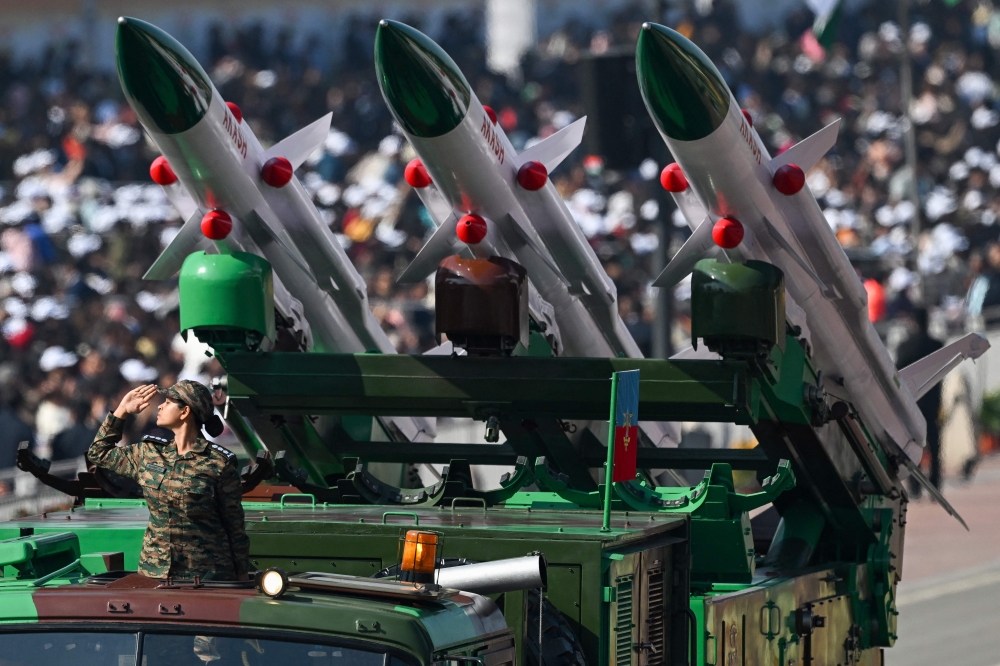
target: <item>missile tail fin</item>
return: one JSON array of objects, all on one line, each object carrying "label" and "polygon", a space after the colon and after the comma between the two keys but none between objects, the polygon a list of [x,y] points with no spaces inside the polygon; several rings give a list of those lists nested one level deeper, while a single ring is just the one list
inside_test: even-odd
[{"label": "missile tail fin", "polygon": [[450,205],[433,183],[424,188],[414,188],[422,203],[438,226],[410,264],[397,281],[402,284],[418,282],[437,269],[438,264],[446,257],[455,254],[459,254],[467,258],[474,258],[472,251],[458,239],[455,232],[460,215],[454,212]]},{"label": "missile tail fin", "polygon": [[961,516],[954,508],[944,497],[940,491],[931,483],[923,473],[918,463],[916,463],[906,455],[902,455],[897,457],[908,469],[921,485],[945,511],[955,518],[969,532],[969,527]]},{"label": "missile tail fin", "polygon": [[404,284],[418,282],[434,272],[443,259],[454,254],[472,255],[467,246],[458,239],[455,233],[459,217],[456,213],[452,213],[430,236],[415,258],[399,277],[398,282]]},{"label": "missile tail fin", "polygon": [[899,377],[909,390],[915,400],[919,400],[961,362],[967,359],[977,359],[991,346],[986,338],[976,332],[970,334],[919,360],[899,371]]},{"label": "missile tail fin", "polygon": [[169,279],[176,275],[187,256],[192,252],[199,249],[206,250],[210,247],[210,243],[201,232],[200,223],[203,215],[200,210],[196,208],[175,236],[148,270],[143,277],[144,280],[162,280]]},{"label": "missile tail fin", "polygon": [[518,155],[518,165],[531,161],[537,161],[544,165],[549,174],[581,143],[585,126],[586,116],[574,122],[561,130],[526,149]]},{"label": "missile tail fin", "polygon": [[710,257],[714,257],[728,261],[728,256],[715,245],[712,236],[713,222],[710,217],[706,217],[692,234],[659,275],[652,283],[654,287],[667,288],[672,287],[693,271],[695,265],[699,260]]},{"label": "missile tail fin", "polygon": [[312,153],[323,146],[329,134],[332,117],[332,112],[328,114],[277,143],[265,151],[264,161],[279,156],[288,159],[293,169],[298,169]]},{"label": "missile tail fin", "polygon": [[789,164],[795,164],[801,168],[803,172],[807,172],[818,163],[821,158],[835,145],[838,136],[841,120],[838,119],[773,158],[770,163],[771,173],[775,172],[779,167]]}]

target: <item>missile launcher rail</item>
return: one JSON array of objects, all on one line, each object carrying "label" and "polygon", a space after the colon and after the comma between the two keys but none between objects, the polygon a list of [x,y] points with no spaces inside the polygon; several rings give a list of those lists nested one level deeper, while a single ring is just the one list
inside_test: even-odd
[{"label": "missile launcher rail", "polygon": [[[692,307],[711,347],[723,355],[721,360],[547,358],[538,348],[510,358],[258,353],[236,350],[218,355],[228,374],[228,406],[236,418],[279,421],[299,458],[328,461],[319,489],[326,510],[340,513],[337,503],[399,506],[418,521],[445,514],[483,515],[483,527],[520,519],[533,526],[543,511],[557,535],[584,515],[595,521],[606,487],[594,481],[606,460],[606,448],[592,436],[572,440],[567,421],[604,419],[613,371],[640,369],[640,415],[648,420],[721,421],[749,425],[760,444],[751,450],[639,449],[640,468],[705,469],[705,477],[691,488],[655,487],[649,474],[613,486],[612,507],[621,526],[664,518],[686,518],[690,565],[675,573],[688,581],[695,637],[685,641],[686,620],[664,614],[661,657],[639,627],[625,643],[606,619],[592,636],[595,607],[555,603],[561,613],[580,620],[579,634],[587,661],[614,664],[684,662],[709,664],[799,659],[809,663],[865,663],[879,660],[878,650],[895,642],[895,587],[900,577],[907,497],[898,479],[898,462],[873,439],[854,406],[825,391],[823,380],[794,329],[774,330],[773,322],[784,322],[784,292],[780,272],[765,264],[730,265],[702,262],[697,268]],[[432,444],[416,448],[351,436],[344,420],[390,415],[495,418],[507,438],[502,444]],[[428,489],[394,488],[368,472],[368,464],[386,462],[447,462],[441,481]],[[495,490],[474,489],[469,465],[514,464],[514,472]],[[736,493],[732,470],[755,471],[762,487],[755,494]],[[601,580],[605,619],[618,610],[615,584],[620,578]],[[754,318],[726,316],[743,291],[756,302]],[[649,583],[637,575],[629,584],[649,619]],[[294,466],[288,460],[278,467],[283,480],[294,483]],[[341,423],[319,435],[317,416]],[[771,534],[763,527],[764,519],[777,513],[781,521]],[[773,508],[759,515],[755,531],[749,514],[771,503]]]},{"label": "missile launcher rail", "polygon": [[[555,358],[537,354],[496,357],[264,352],[239,347],[248,336],[228,336],[215,354],[228,373],[226,419],[264,468],[270,451],[278,478],[289,487],[261,486],[244,496],[254,566],[369,576],[395,561],[400,533],[414,525],[446,535],[446,556],[481,562],[541,551],[548,559],[549,585],[542,595],[521,590],[494,596],[515,636],[517,660],[537,664],[540,606],[544,664],[761,664],[794,659],[813,664],[875,664],[896,638],[895,584],[900,580],[907,497],[898,479],[897,461],[880,447],[852,406],[826,393],[804,345],[788,327],[782,337],[760,334],[781,312],[782,286],[767,266],[702,264],[694,287],[695,313],[714,313],[694,325],[715,332],[710,344],[725,354],[721,360]],[[760,442],[754,450],[639,449],[639,468],[707,471],[692,487],[657,487],[645,471],[632,482],[613,484],[611,531],[602,532],[600,507],[606,488],[596,473],[606,462],[606,448],[594,438],[573,438],[571,421],[605,419],[612,371],[640,369],[640,415],[651,420],[720,421],[749,425]],[[122,551],[126,569],[135,569],[145,523],[143,500],[89,497],[72,511],[0,524],[0,540],[34,534],[74,532],[84,552]],[[507,438],[502,444],[404,444],[378,440],[375,416],[467,416],[497,423]],[[371,469],[380,462],[448,463],[439,483],[412,489],[383,481]],[[726,319],[718,279],[736,290],[751,285],[761,321]],[[474,488],[470,465],[513,465],[498,489]],[[735,491],[733,470],[756,472],[760,490],[748,494]],[[760,272],[759,280],[734,279],[747,270]],[[271,489],[277,501],[256,501]]]}]

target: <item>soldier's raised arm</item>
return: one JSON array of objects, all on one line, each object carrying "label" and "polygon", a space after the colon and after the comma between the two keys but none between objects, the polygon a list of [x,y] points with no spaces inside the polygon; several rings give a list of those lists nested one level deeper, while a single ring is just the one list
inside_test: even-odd
[{"label": "soldier's raised arm", "polygon": [[109,414],[100,428],[86,455],[87,460],[97,466],[136,481],[141,470],[139,447],[118,447],[117,443],[121,440],[127,417],[131,414],[136,414],[148,407],[150,401],[157,392],[156,385],[145,385],[128,392],[114,413]]}]

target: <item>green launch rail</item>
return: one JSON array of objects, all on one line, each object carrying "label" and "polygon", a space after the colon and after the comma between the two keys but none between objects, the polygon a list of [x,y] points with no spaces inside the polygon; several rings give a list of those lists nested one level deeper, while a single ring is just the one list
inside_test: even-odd
[{"label": "green launch rail", "polygon": [[352,355],[281,353],[259,354],[235,352],[220,356],[228,372],[230,400],[260,413],[311,414],[323,413],[468,417],[478,418],[493,412],[512,418],[606,419],[611,372],[638,369],[641,377],[640,410],[643,420],[666,421],[679,419],[750,424],[759,419],[760,383],[746,363],[735,361],[632,359],[436,356],[361,354]]},{"label": "green launch rail", "polygon": [[[412,444],[352,439],[345,429],[332,439],[329,453],[342,457],[356,457],[368,462],[415,462],[444,463],[461,458],[472,464],[513,465],[519,456],[547,456],[556,462],[569,456],[590,469],[605,464],[605,446],[592,437],[582,450],[574,450],[562,429],[545,428],[544,419],[600,420],[606,417],[611,373],[618,370],[641,369],[640,413],[644,420],[692,420],[753,424],[759,418],[761,387],[746,363],[726,361],[613,360],[578,358],[481,358],[458,356],[357,355],[231,352],[219,356],[228,374],[230,404],[246,416],[274,416],[331,414],[378,416],[443,416],[499,419],[511,431],[503,445],[421,443],[417,454]],[[757,450],[681,449],[640,448],[639,464],[650,468],[707,469],[715,462],[728,462],[736,469],[773,471],[774,463]],[[310,442],[297,444],[305,451]]]}]

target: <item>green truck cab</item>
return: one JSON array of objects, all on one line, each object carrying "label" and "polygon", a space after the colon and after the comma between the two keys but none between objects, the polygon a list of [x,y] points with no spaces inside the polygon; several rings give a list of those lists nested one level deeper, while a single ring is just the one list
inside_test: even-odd
[{"label": "green truck cab", "polygon": [[0,541],[0,559],[8,573],[0,585],[0,663],[12,666],[94,666],[203,664],[261,665],[418,666],[459,662],[501,666],[514,663],[514,638],[495,602],[486,596],[446,589],[427,590],[424,586],[338,575],[316,575],[298,585],[292,576],[290,588],[277,599],[260,592],[253,582],[156,581],[123,569],[123,553],[81,553],[75,532],[50,532]]}]

